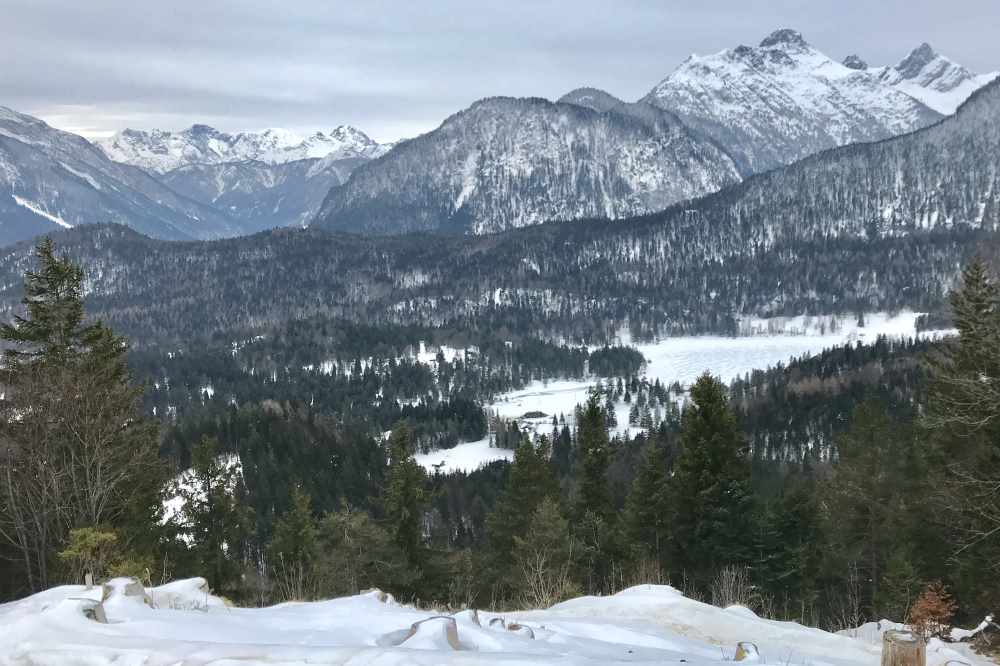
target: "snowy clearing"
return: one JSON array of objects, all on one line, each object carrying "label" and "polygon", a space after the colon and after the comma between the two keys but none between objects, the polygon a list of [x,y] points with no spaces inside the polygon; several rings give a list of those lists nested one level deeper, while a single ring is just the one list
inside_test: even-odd
[{"label": "snowy clearing", "polygon": [[[665,663],[720,664],[732,661],[738,642],[751,641],[759,648],[759,662],[795,666],[877,666],[881,650],[877,642],[834,634],[788,622],[765,621],[741,606],[724,609],[693,601],[668,586],[638,586],[609,597],[580,597],[543,610],[503,613],[463,611],[449,617],[397,603],[379,591],[322,602],[288,603],[261,609],[232,608],[207,593],[204,579],[191,579],[144,591],[126,578],[108,583],[101,605],[102,590],[65,585],[0,607],[0,665],[26,664],[107,666],[133,664],[164,666],[175,664],[374,664],[393,666],[408,664],[562,664]],[[990,664],[968,652],[932,640],[927,651],[928,666],[941,666],[957,658],[974,666]]]},{"label": "snowy clearing", "polygon": [[490,437],[482,440],[459,444],[453,448],[432,451],[427,454],[415,454],[415,460],[431,474],[437,470],[445,474],[458,471],[472,471],[490,462],[497,460],[513,460],[513,450],[492,447]]}]

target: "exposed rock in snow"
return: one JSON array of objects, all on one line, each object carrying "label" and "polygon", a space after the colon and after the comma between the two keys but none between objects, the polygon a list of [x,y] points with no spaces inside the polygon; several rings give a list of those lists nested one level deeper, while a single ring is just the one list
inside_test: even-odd
[{"label": "exposed rock in snow", "polygon": [[974,92],[997,77],[1000,72],[978,75],[938,53],[928,43],[922,43],[897,65],[871,69],[870,71],[884,83],[904,92],[943,114],[950,115]]}]

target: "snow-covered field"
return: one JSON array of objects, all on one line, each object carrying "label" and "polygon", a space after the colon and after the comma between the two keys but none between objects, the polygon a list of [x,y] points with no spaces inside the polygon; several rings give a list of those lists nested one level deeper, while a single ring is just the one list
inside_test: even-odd
[{"label": "snow-covered field", "polygon": [[[741,606],[722,609],[687,599],[667,586],[638,586],[609,597],[580,597],[543,610],[503,613],[466,611],[450,616],[399,604],[378,591],[323,602],[286,604],[260,609],[230,608],[206,592],[203,579],[193,579],[146,591],[148,597],[126,595],[127,579],[109,583],[110,595],[97,610],[102,590],[73,586],[61,587],[0,607],[0,665],[131,666],[294,664],[376,664],[380,666],[495,663],[508,665],[653,663],[719,664],[732,661],[739,642],[750,641],[759,651],[750,661],[791,666],[877,666],[881,650],[877,642],[834,634],[788,622],[765,621]],[[955,659],[977,666],[990,663],[933,640],[927,649],[928,666],[942,666]],[[107,624],[86,616],[100,617],[102,610]]]},{"label": "snow-covered field", "polygon": [[496,460],[513,460],[513,450],[492,447],[490,438],[477,441],[459,444],[453,448],[433,451],[427,454],[415,454],[415,460],[430,473],[437,471],[445,474],[457,471],[472,471],[488,462]]},{"label": "snow-covered field", "polygon": [[[703,336],[670,337],[656,342],[633,344],[647,360],[645,376],[650,382],[659,379],[665,386],[677,381],[686,387],[706,370],[726,383],[756,369],[763,369],[804,356],[815,355],[825,349],[851,342],[872,342],[880,336],[900,338],[917,336],[916,323],[919,313],[901,312],[894,315],[883,313],[866,314],[863,328],[854,316],[787,317],[766,319],[746,318],[740,321],[741,337]],[[506,419],[517,419],[527,428],[548,434],[552,416],[564,415],[571,424],[575,406],[586,401],[595,379],[534,382],[522,389],[499,396],[487,409]],[[490,447],[485,440],[418,457],[418,461],[430,472],[433,465],[444,461],[442,471],[471,470],[491,461],[511,458],[512,452]],[[616,405],[619,430],[623,435],[628,427],[628,405]],[[546,418],[522,419],[528,412],[543,412]],[[929,332],[920,335],[938,336],[947,332]],[[622,337],[622,344],[632,344],[628,337]]]},{"label": "snow-covered field", "polygon": [[[651,382],[657,379],[667,385],[676,381],[686,386],[707,370],[726,383],[755,369],[764,369],[803,356],[815,355],[825,349],[851,342],[872,342],[881,335],[900,338],[916,336],[916,321],[918,313],[905,312],[892,316],[882,313],[867,315],[866,327],[860,328],[853,318],[839,318],[836,332],[830,332],[830,318],[808,318],[802,317],[744,321],[742,327],[749,335],[738,337],[704,336],[671,337],[652,343],[634,344],[647,360],[645,375]],[[523,389],[502,395],[488,407],[505,418],[518,418],[530,411],[571,415],[576,405],[585,401],[594,382],[589,379],[547,382],[535,382]],[[923,335],[938,335],[942,332],[930,332]]]}]

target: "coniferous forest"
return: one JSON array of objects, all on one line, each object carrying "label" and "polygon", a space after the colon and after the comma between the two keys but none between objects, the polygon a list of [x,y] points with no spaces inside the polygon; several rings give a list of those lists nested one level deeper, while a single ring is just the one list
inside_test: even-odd
[{"label": "coniferous forest", "polygon": [[[365,325],[319,314],[269,329],[267,335],[232,342],[232,333],[177,347],[168,337],[133,343],[91,315],[86,270],[45,239],[24,276],[24,300],[17,320],[3,327],[4,355],[0,520],[3,596],[14,597],[93,572],[99,577],[129,574],[150,582],[203,574],[215,591],[246,605],[349,594],[377,586],[401,598],[450,608],[544,606],[577,594],[609,594],[638,582],[668,582],[696,598],[724,605],[738,600],[761,614],[839,630],[882,617],[903,617],[927,584],[941,580],[957,601],[960,619],[977,619],[1000,603],[1000,512],[995,487],[999,474],[1000,282],[980,259],[969,262],[948,303],[959,336],[933,342],[880,339],[836,348],[724,384],[706,373],[687,388],[682,410],[669,396],[678,389],[639,379],[643,355],[628,346],[587,347],[487,328],[478,335],[385,322]],[[552,414],[551,428],[533,436],[483,409],[491,397],[535,380],[589,376],[603,378],[571,422]],[[480,438],[488,431],[513,452],[512,462],[493,462],[473,472],[427,473],[413,455]],[[626,396],[638,434],[616,436],[609,402]],[[431,364],[412,352],[415,339],[439,348]],[[476,352],[445,356],[444,348],[474,343]]]}]

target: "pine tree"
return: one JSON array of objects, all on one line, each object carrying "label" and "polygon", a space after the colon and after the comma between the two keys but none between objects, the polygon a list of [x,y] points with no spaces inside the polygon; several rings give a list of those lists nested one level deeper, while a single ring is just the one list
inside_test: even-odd
[{"label": "pine tree", "polygon": [[124,549],[150,548],[155,543],[160,507],[158,495],[165,471],[158,458],[158,435],[156,425],[140,417],[141,388],[133,386],[127,363],[127,343],[100,322],[85,322],[81,268],[66,258],[56,257],[52,241],[44,238],[35,249],[39,269],[26,273],[24,306],[27,313],[0,327],[0,337],[5,347],[2,366],[3,397],[0,402],[0,491],[5,501],[0,507],[0,535],[18,550],[29,588],[36,590],[50,585],[53,556],[68,541],[71,529],[103,529],[114,526]]},{"label": "pine tree", "polygon": [[278,584],[280,599],[285,600],[305,600],[314,596],[316,584],[314,574],[315,565],[318,558],[318,529],[312,510],[311,498],[297,486],[292,492],[289,509],[275,522],[270,547],[270,563]]},{"label": "pine tree", "polygon": [[574,578],[573,569],[576,547],[568,522],[562,515],[558,502],[553,497],[545,497],[528,517],[528,524],[524,533],[514,538],[512,569],[515,575],[515,587],[519,601],[527,607],[544,608],[579,594],[580,589]]},{"label": "pine tree", "polygon": [[752,502],[749,485],[749,464],[743,455],[744,442],[735,417],[728,405],[724,386],[706,372],[691,387],[691,401],[682,418],[681,450],[671,482],[671,522],[672,570],[686,573],[697,584],[705,586],[715,573],[728,565],[749,562],[752,550]]},{"label": "pine tree", "polygon": [[558,498],[559,486],[549,459],[549,447],[547,441],[543,437],[537,447],[529,441],[525,441],[516,449],[505,488],[499,498],[493,511],[487,518],[487,533],[492,554],[501,562],[509,561],[515,536],[524,534],[529,524],[531,516],[544,498]]},{"label": "pine tree", "polygon": [[606,474],[610,457],[610,444],[605,424],[604,411],[597,395],[593,394],[579,415],[577,434],[577,447],[579,454],[577,474],[577,495],[575,509],[575,513],[579,518],[589,511],[594,513],[605,521],[609,521],[612,516],[612,507]]},{"label": "pine tree", "polygon": [[409,565],[416,570],[420,569],[425,560],[422,531],[422,519],[426,501],[424,471],[414,459],[411,450],[410,432],[407,426],[399,426],[391,434],[389,444],[389,465],[385,489],[382,498],[386,525],[396,544],[404,554]]},{"label": "pine tree", "polygon": [[662,567],[664,563],[664,544],[669,524],[670,511],[668,489],[668,464],[664,448],[655,437],[650,439],[643,453],[642,461],[632,485],[627,499],[623,520],[625,534],[634,551],[634,555],[639,558],[648,556],[654,558]]},{"label": "pine tree", "polygon": [[[948,530],[953,547],[955,588],[968,608],[986,612],[1000,602],[1000,500],[996,490],[1000,482],[1000,287],[983,262],[977,259],[964,270],[962,286],[951,296],[953,318],[959,333],[958,339],[944,342],[929,359],[931,380],[924,423],[935,446],[934,464],[940,472],[935,480],[935,494],[941,500],[937,508],[943,511],[942,527]],[[983,571],[992,572],[986,581]]]},{"label": "pine tree", "polygon": [[206,577],[212,589],[220,593],[232,594],[238,590],[245,544],[249,536],[251,515],[244,503],[241,475],[237,459],[222,455],[218,440],[211,437],[204,437],[192,451],[192,466],[188,482],[177,484],[176,493],[183,503],[180,517],[182,529],[190,538],[196,569]]}]

